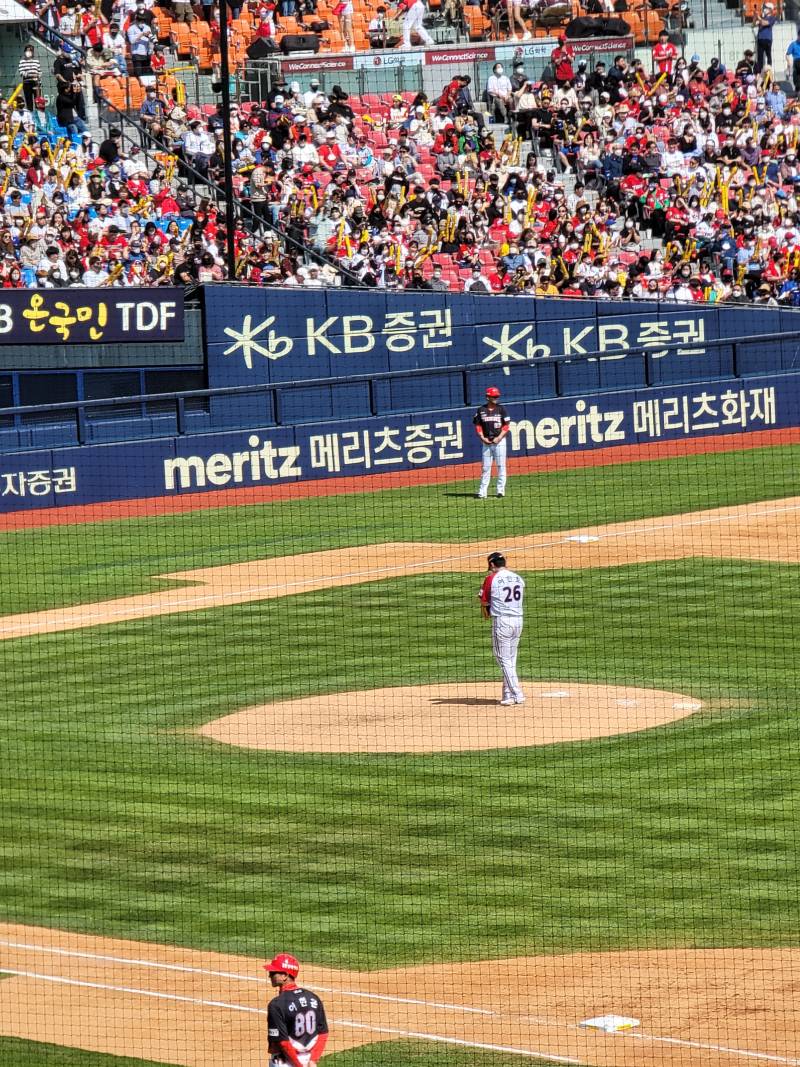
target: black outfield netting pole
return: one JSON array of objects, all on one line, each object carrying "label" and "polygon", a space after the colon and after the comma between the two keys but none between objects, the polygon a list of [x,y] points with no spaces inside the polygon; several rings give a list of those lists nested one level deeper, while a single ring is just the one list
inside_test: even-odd
[{"label": "black outfield netting pole", "polygon": [[232,165],[232,139],[230,115],[230,79],[227,18],[228,12],[227,0],[219,0],[221,77],[222,109],[224,139],[224,178],[226,217],[226,262],[229,279],[236,279],[234,200]]}]

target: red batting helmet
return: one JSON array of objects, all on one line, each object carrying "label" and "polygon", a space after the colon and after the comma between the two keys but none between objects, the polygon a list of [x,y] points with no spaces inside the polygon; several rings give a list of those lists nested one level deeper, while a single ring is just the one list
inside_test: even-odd
[{"label": "red batting helmet", "polygon": [[264,965],[264,969],[271,973],[284,973],[289,975],[293,978],[297,977],[300,967],[299,961],[294,957],[287,953],[279,953],[267,964]]},{"label": "red batting helmet", "polygon": [[486,389],[486,396],[491,397],[498,398],[501,394],[499,388],[491,386]]}]

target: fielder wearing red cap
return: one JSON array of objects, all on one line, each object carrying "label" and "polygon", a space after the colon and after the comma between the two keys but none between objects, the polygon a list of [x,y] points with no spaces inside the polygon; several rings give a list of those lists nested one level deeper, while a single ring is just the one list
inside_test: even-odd
[{"label": "fielder wearing red cap", "polygon": [[482,452],[482,474],[477,497],[483,499],[487,497],[493,464],[497,465],[497,497],[503,497],[505,493],[506,479],[506,440],[511,420],[505,408],[499,403],[500,391],[497,387],[491,386],[486,391],[486,404],[479,407],[473,419],[478,435],[483,445]]},{"label": "fielder wearing red cap", "polygon": [[318,1062],[324,1051],[328,1037],[328,1027],[324,1007],[319,997],[311,991],[295,984],[300,968],[299,960],[287,953],[279,953],[263,968],[269,972],[270,983],[280,992],[268,1004],[268,1036],[270,1060],[270,1067],[310,1067]]}]

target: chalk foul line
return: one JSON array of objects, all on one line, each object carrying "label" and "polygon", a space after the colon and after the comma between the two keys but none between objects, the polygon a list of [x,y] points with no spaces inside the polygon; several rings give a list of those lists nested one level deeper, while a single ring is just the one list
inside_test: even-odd
[{"label": "chalk foul line", "polygon": [[[110,962],[131,966],[225,978],[263,985],[263,979],[252,976],[185,965],[137,959],[0,940],[1,946],[62,956]],[[266,1010],[222,1001],[215,1001],[159,991],[153,991],[17,970],[0,965],[3,973],[39,980],[124,993],[252,1014],[266,1014]],[[793,1067],[800,1067],[800,1059],[775,1054],[634,1031],[621,1031],[609,1036],[707,1051]],[[572,1064],[583,1067],[579,1061],[540,1051],[482,1044],[440,1035],[378,1027],[349,1020],[332,1020],[336,1025],[376,1032],[416,1038]],[[400,1004],[409,1004],[433,1009],[506,1018],[503,1013],[456,1004],[342,989],[314,984],[318,991],[340,996],[362,998]],[[585,1035],[592,1032],[571,1023],[554,1019],[525,1016],[527,1021],[578,1031]]]}]

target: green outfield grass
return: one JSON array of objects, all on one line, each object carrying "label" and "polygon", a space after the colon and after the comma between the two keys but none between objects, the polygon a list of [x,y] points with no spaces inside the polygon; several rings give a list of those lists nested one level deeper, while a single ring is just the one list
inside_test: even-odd
[{"label": "green outfield grass", "polygon": [[172,582],[159,581],[152,576],[180,570],[325,549],[398,540],[468,540],[556,530],[783,497],[800,494],[800,446],[789,446],[513,477],[506,500],[474,501],[475,481],[203,511],[153,518],[35,529],[0,535],[0,613],[32,610],[174,587]]},{"label": "green outfield grass", "polygon": [[[800,699],[798,567],[755,562],[698,558],[643,565],[529,574],[520,667],[523,678],[625,684],[676,690],[706,701],[704,712],[652,731],[577,744],[433,756],[287,755],[226,747],[194,736],[192,728],[243,706],[313,693],[439,682],[497,680],[489,637],[475,598],[481,571],[413,577],[0,643],[0,858],[0,920],[243,954],[242,973],[262,978],[259,960],[285,947],[307,961],[349,969],[611,949],[800,945],[795,913],[800,871]],[[1,534],[0,612],[38,609],[166,587],[152,575],[283,554],[387,541],[502,539],[510,536],[800,495],[800,447],[785,447],[512,478],[506,501],[471,499],[472,482]],[[331,1067],[509,1067],[520,1058],[416,1042],[380,1042],[330,1057]],[[2,1067],[126,1067],[137,1062],[0,1038]],[[475,986],[468,1003],[484,1008],[491,991]],[[283,729],[303,733],[303,717],[287,715]]]},{"label": "green outfield grass", "polygon": [[797,930],[786,926],[800,879],[796,627],[796,568],[728,561],[689,560],[595,571],[541,573],[529,580],[523,676],[638,684],[684,691],[710,701],[709,712],[650,732],[582,744],[430,757],[292,756],[236,749],[195,738],[184,731],[240,706],[303,693],[438,681],[496,678],[487,629],[476,614],[474,575],[437,575],[434,597],[424,576],[285,599],[281,604],[253,604],[1,644],[0,665],[5,686],[2,720],[4,764],[15,769],[2,783],[0,914],[11,920],[259,955],[286,943],[304,958],[345,967],[379,968],[409,962],[650,946],[797,943]]}]

